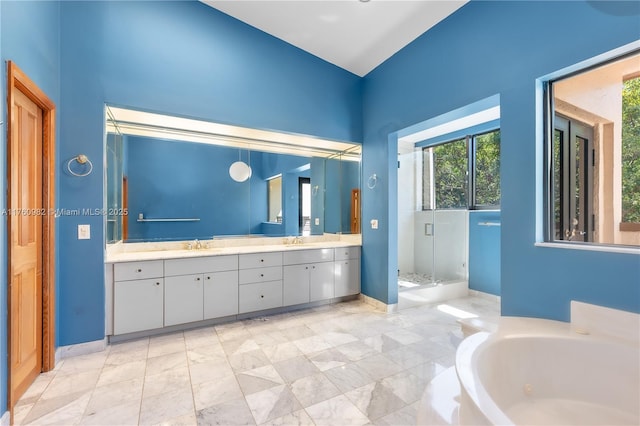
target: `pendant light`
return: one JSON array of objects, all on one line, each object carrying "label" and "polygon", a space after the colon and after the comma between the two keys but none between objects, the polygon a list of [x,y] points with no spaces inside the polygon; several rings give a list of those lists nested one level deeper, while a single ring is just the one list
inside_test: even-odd
[{"label": "pendant light", "polygon": [[[252,170],[250,166],[246,163],[241,160],[241,150],[239,150],[239,160],[235,162],[230,166],[229,170],[229,174],[232,179],[237,182],[244,182],[250,178],[252,174]],[[249,160],[250,158],[250,150],[249,152]]]}]

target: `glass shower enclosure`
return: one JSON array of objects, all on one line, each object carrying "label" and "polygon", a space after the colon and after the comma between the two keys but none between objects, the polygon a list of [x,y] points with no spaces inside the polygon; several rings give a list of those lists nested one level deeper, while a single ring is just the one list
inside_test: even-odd
[{"label": "glass shower enclosure", "polygon": [[468,161],[467,144],[464,138],[453,142],[426,148],[415,148],[413,144],[399,145],[398,194],[398,269],[398,291],[403,292],[457,283],[466,283],[468,276],[467,262],[468,244],[468,212],[467,208],[468,178]]}]

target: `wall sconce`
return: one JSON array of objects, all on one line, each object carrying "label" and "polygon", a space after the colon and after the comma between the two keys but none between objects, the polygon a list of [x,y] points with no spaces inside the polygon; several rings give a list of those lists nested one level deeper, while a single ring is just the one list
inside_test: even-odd
[{"label": "wall sconce", "polygon": [[[83,154],[80,154],[75,157],[71,158],[67,163],[67,169],[72,176],[83,177],[87,176],[92,173],[93,166],[92,162],[89,160],[87,156]],[[79,164],[83,169],[84,167],[84,172],[75,172],[72,168],[72,164]]]}]

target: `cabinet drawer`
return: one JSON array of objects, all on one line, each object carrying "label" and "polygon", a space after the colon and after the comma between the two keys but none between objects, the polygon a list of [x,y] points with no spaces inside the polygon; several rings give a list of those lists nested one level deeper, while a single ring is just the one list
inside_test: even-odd
[{"label": "cabinet drawer", "polygon": [[122,281],[142,279],[161,277],[164,275],[163,260],[154,260],[156,261],[132,262],[128,262],[116,263],[114,266],[114,281]]},{"label": "cabinet drawer", "polygon": [[290,265],[311,263],[333,261],[334,259],[334,249],[328,248],[326,249],[299,250],[284,252],[283,257],[283,263],[286,265]]},{"label": "cabinet drawer", "polygon": [[335,248],[335,260],[357,259],[360,258],[360,246],[350,246],[352,247]]},{"label": "cabinet drawer", "polygon": [[239,256],[239,268],[242,269],[275,266],[279,266],[282,265],[282,252],[271,252],[267,253],[245,254]]},{"label": "cabinet drawer", "polygon": [[172,276],[190,274],[215,272],[235,270],[238,269],[238,255],[230,255],[228,256],[220,256],[202,257],[164,260],[164,268],[165,276]]},{"label": "cabinet drawer", "polygon": [[282,266],[276,266],[274,267],[261,268],[247,269],[241,269],[239,272],[239,284],[257,283],[261,282],[281,280],[282,278]]},{"label": "cabinet drawer", "polygon": [[239,312],[243,313],[256,311],[274,308],[282,306],[283,301],[282,296],[282,281],[274,281],[269,282],[239,285]]}]

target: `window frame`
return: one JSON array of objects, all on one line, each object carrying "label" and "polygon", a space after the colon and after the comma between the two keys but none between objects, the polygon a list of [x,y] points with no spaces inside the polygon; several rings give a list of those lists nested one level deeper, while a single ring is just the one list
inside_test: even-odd
[{"label": "window frame", "polygon": [[[554,83],[582,74],[589,72],[632,56],[640,54],[640,48],[636,42],[634,47],[620,49],[600,56],[591,60],[585,61],[586,65],[579,64],[569,67],[570,71],[565,72],[559,71],[545,78],[537,79],[541,83],[542,99],[542,141],[543,145],[542,154],[543,169],[542,178],[542,206],[543,210],[542,219],[543,230],[542,235],[543,241],[535,244],[541,246],[557,246],[608,251],[614,249],[621,249],[626,252],[629,248],[635,253],[639,246],[626,244],[604,242],[561,240],[555,239],[554,230],[555,219],[554,214],[553,183],[553,144],[556,125],[555,118],[556,114],[565,115],[561,112],[556,111],[554,99],[553,87]],[[640,231],[640,223],[620,221],[617,225],[621,231]],[[622,193],[613,195],[620,198]],[[624,76],[625,80],[629,76]]]}]

